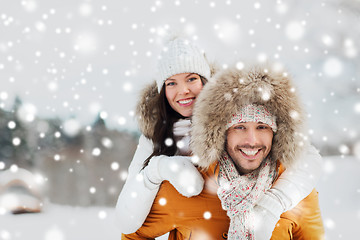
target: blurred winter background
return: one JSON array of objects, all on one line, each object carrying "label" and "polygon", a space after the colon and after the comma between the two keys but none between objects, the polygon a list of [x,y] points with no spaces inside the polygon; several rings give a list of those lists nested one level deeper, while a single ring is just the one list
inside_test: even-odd
[{"label": "blurred winter background", "polygon": [[[276,0],[237,1],[233,0],[173,0],[169,1],[157,0],[146,1],[132,0],[113,1],[107,0],[0,0],[0,239],[41,239],[48,240],[89,239],[121,239],[114,220],[113,208],[126,176],[126,171],[136,147],[139,134],[134,116],[134,107],[141,88],[156,77],[156,63],[164,36],[170,32],[181,32],[193,40],[206,52],[209,59],[217,62],[224,68],[235,64],[240,68],[250,62],[279,62],[293,76],[308,113],[309,136],[324,158],[324,173],[318,187],[327,239],[352,239],[360,234],[360,79],[360,0],[354,0]],[[13,214],[11,212],[37,211],[41,213]],[[32,205],[32,209],[21,209],[24,204]],[[42,205],[38,206],[34,199],[41,199]]]}]

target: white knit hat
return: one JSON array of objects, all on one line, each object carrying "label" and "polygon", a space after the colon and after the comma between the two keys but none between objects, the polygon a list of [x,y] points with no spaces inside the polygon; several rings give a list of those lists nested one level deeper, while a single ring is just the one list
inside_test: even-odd
[{"label": "white knit hat", "polygon": [[277,131],[276,117],[269,112],[263,105],[250,104],[245,106],[241,109],[239,113],[235,114],[232,115],[231,119],[227,124],[227,129],[234,125],[238,123],[247,122],[260,122],[264,123],[268,125],[272,128],[273,132]]},{"label": "white knit hat", "polygon": [[187,40],[180,38],[176,38],[168,42],[163,51],[161,55],[161,58],[158,63],[158,68],[159,76],[157,80],[158,91],[160,92],[165,80],[174,75],[182,73],[194,73],[198,74],[207,79],[211,78],[210,77],[210,67],[204,55],[197,47]]}]

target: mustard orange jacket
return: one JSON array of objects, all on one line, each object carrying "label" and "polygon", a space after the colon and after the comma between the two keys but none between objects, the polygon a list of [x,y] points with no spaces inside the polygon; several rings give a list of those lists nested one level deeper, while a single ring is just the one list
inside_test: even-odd
[{"label": "mustard orange jacket", "polygon": [[[230,220],[221,206],[221,203],[216,194],[217,187],[215,165],[213,165],[206,172],[202,174],[205,180],[205,185],[204,189],[200,195],[189,198],[180,195],[172,185],[166,181],[163,182],[153,204],[150,212],[142,227],[132,234],[122,234],[122,239],[135,239],[139,240],[144,239],[153,239],[169,232],[170,232],[168,240],[199,239],[203,240],[210,239],[218,240],[227,239],[227,233],[229,226]],[[315,189],[293,209],[282,214],[280,219],[273,232],[271,240],[288,239],[311,239],[318,240],[323,239],[324,232],[318,200],[318,194]],[[284,169],[279,169],[280,174]]]}]

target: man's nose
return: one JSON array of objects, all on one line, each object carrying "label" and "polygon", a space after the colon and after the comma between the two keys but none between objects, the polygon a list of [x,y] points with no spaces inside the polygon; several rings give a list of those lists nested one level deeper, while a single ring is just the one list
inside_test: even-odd
[{"label": "man's nose", "polygon": [[246,139],[247,143],[251,146],[255,146],[257,144],[258,138],[256,130],[254,129],[249,128],[246,133],[247,135],[246,134]]}]

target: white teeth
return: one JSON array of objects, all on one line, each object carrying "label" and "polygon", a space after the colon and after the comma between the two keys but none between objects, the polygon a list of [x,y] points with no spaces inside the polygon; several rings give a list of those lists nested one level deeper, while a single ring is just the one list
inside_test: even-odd
[{"label": "white teeth", "polygon": [[182,104],[187,104],[193,101],[193,99],[189,99],[187,100],[180,100],[179,103]]},{"label": "white teeth", "polygon": [[250,156],[254,156],[259,150],[246,150],[242,149],[240,150],[246,154],[246,155]]}]

